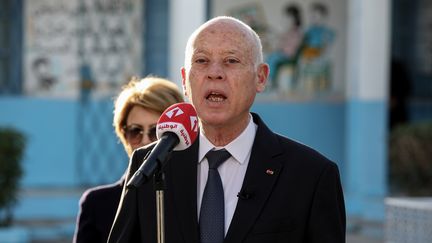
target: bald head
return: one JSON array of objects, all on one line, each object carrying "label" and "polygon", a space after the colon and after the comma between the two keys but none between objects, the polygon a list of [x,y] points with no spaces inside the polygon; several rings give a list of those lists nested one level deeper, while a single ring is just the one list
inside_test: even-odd
[{"label": "bald head", "polygon": [[186,46],[185,55],[185,67],[189,68],[191,64],[191,57],[193,52],[195,48],[194,46],[195,42],[200,36],[204,32],[214,32],[212,33],[221,32],[229,33],[231,34],[235,32],[239,38],[238,41],[242,42],[250,48],[253,61],[256,66],[263,63],[262,45],[259,37],[255,31],[249,26],[243,22],[235,18],[226,16],[220,16],[209,20],[198,28],[192,34],[189,38]]}]

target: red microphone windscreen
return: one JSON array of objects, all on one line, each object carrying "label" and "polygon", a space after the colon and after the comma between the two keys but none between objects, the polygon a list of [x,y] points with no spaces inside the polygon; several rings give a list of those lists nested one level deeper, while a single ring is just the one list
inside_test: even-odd
[{"label": "red microphone windscreen", "polygon": [[179,139],[179,144],[173,150],[183,150],[189,147],[194,142],[197,137],[198,133],[198,120],[197,115],[195,109],[191,104],[187,103],[178,103],[172,105],[166,109],[160,117],[157,124],[157,136],[158,140],[165,132],[172,132],[176,134]]}]

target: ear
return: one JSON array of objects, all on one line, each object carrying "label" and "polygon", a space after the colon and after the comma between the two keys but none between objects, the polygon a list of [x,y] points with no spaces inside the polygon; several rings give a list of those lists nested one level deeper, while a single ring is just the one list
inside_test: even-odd
[{"label": "ear", "polygon": [[183,94],[187,97],[188,97],[186,86],[186,70],[183,66],[181,69],[182,83]]},{"label": "ear", "polygon": [[258,81],[256,85],[256,91],[259,93],[264,91],[268,79],[269,73],[269,68],[268,64],[264,63],[263,63],[258,66],[257,75],[258,77]]}]

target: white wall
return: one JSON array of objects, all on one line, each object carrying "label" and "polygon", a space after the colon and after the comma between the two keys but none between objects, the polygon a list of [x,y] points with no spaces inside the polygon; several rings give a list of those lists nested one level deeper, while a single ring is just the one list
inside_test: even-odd
[{"label": "white wall", "polygon": [[385,100],[388,95],[388,85],[389,57],[390,44],[389,37],[391,29],[390,26],[390,14],[391,6],[389,0],[376,1],[374,0],[349,0],[348,50],[347,57],[348,64],[347,79],[348,83],[347,90],[348,97],[365,100]]},{"label": "white wall", "polygon": [[170,46],[169,55],[169,79],[177,83],[181,86],[181,75],[180,70],[184,63],[184,53],[187,40],[190,34],[199,26],[206,21],[206,0],[176,0],[170,2],[170,41],[169,48]]}]

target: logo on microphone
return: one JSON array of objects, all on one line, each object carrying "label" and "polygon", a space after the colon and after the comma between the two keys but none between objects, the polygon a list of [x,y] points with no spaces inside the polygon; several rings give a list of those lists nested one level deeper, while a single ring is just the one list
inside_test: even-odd
[{"label": "logo on microphone", "polygon": [[196,116],[190,116],[191,128],[192,131],[197,132],[198,132],[198,121]]},{"label": "logo on microphone", "polygon": [[175,107],[175,108],[167,112],[166,111],[166,115],[170,118],[176,117],[184,113],[183,110],[182,111],[179,107]]}]

